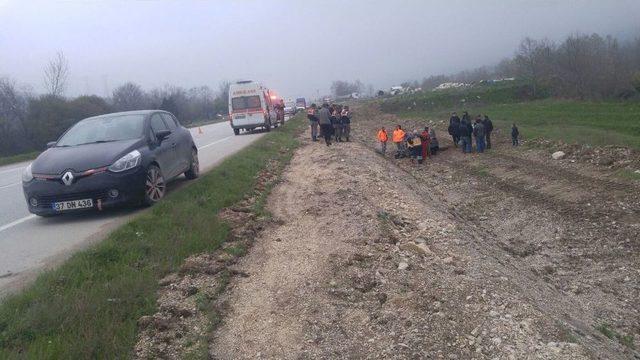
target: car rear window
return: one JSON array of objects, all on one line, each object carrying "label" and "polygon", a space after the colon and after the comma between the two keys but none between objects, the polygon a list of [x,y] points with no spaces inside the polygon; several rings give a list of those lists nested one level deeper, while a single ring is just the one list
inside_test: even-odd
[{"label": "car rear window", "polygon": [[112,116],[104,116],[82,120],[68,130],[57,142],[56,146],[73,146],[91,143],[108,142],[141,138],[143,135],[144,115],[116,115]]},{"label": "car rear window", "polygon": [[239,110],[256,109],[260,109],[261,107],[260,97],[257,95],[250,96],[236,97],[232,98],[232,110],[236,111]]}]

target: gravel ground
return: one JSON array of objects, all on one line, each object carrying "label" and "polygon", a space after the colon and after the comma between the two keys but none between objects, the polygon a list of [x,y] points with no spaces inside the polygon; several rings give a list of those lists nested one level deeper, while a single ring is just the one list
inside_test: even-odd
[{"label": "gravel ground", "polygon": [[[261,358],[600,359],[640,359],[636,348],[640,342],[640,316],[637,302],[640,286],[640,201],[637,183],[610,177],[612,169],[570,157],[555,162],[544,149],[512,149],[498,131],[493,151],[482,155],[464,155],[451,146],[419,167],[407,159],[395,160],[375,153],[375,129],[381,125],[391,128],[400,120],[372,109],[356,108],[353,128],[354,142],[330,145],[308,142],[297,151],[282,180],[269,195],[267,207],[274,217],[255,231],[237,231],[238,240],[253,244],[246,257],[224,263],[225,273],[234,274],[213,305],[221,316],[221,324],[210,334],[192,332],[189,324],[183,326],[183,339],[193,333],[208,337],[208,356],[218,359]],[[138,352],[159,357],[180,358],[185,346],[175,351]],[[155,343],[161,331],[153,330],[142,344]],[[241,230],[253,222],[244,217],[234,225]],[[216,276],[202,282],[202,288],[216,287]],[[419,121],[403,120],[406,129],[423,125]],[[182,289],[181,303],[189,304],[190,295]],[[198,306],[191,306],[193,319],[200,317]],[[205,317],[196,328],[208,326]],[[442,147],[449,145],[441,132]]]}]

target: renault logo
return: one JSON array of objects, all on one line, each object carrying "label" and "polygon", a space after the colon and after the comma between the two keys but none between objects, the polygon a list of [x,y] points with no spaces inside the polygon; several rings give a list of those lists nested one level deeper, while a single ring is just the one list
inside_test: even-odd
[{"label": "renault logo", "polygon": [[63,174],[62,179],[63,183],[68,186],[72,185],[74,178],[74,177],[71,171],[67,171],[67,172]]}]

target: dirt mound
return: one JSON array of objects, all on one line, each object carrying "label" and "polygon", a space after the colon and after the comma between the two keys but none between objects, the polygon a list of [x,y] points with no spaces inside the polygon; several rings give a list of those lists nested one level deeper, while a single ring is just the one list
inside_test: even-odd
[{"label": "dirt mound", "polygon": [[[384,158],[375,152],[375,130],[380,126],[392,127],[399,119],[362,107],[352,125],[355,142],[326,145],[308,142],[297,151],[287,171],[266,202],[273,219],[254,233],[257,240],[246,256],[236,262],[208,254],[185,263],[198,274],[210,272],[207,285],[220,289],[217,269],[223,265],[231,284],[208,305],[222,321],[206,350],[211,358],[340,358],[557,359],[629,359],[640,356],[635,349],[640,340],[640,314],[636,302],[640,294],[640,191],[635,183],[614,178],[588,163],[551,160],[544,149],[511,149],[506,136],[495,136],[494,149],[484,155],[463,155],[439,132],[443,152],[418,166],[407,159]],[[184,309],[193,309],[182,282],[183,274],[170,285],[179,290],[175,309],[161,304],[161,314],[143,322],[153,329],[158,317],[184,317],[177,323],[194,326],[198,313],[188,316]],[[246,208],[240,206],[220,214],[245,232],[240,224],[253,223]],[[416,120],[405,123],[407,129],[426,125]],[[153,344],[161,344],[163,337],[153,336]]]}]

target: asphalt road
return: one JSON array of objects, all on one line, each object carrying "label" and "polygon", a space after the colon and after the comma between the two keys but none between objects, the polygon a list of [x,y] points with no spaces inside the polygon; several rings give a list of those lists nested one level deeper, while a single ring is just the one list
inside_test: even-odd
[{"label": "asphalt road", "polygon": [[[138,213],[142,209],[124,209],[101,212],[95,212],[49,218],[40,218],[28,212],[21,185],[21,175],[28,162],[0,167],[0,298],[32,280],[42,269],[57,265],[74,252],[104,238],[106,234]],[[248,145],[264,134],[259,132],[235,136],[228,123],[224,122],[200,127],[202,133],[196,128],[192,128],[191,132],[198,147],[201,171],[207,171],[226,157]],[[188,180],[181,176],[169,185],[169,192]]]}]

